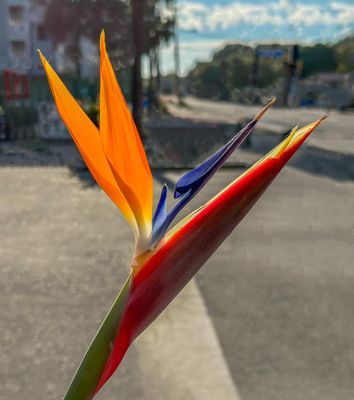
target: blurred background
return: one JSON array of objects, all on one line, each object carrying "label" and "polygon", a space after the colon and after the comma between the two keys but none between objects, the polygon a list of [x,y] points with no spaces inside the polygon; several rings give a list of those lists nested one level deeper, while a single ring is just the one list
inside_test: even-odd
[{"label": "blurred background", "polygon": [[254,209],[180,297],[135,344],[117,374],[97,398],[104,399],[146,399],[345,400],[354,399],[353,241],[354,237],[354,4],[352,0],[192,0],[0,0],[0,216],[2,236],[0,250],[0,354],[0,399],[56,399],[62,396],[78,363],[129,269],[132,240],[128,227],[94,183],[58,115],[36,50],[40,48],[95,124],[99,127],[99,34],[105,29],[108,51],[121,86],[142,137],[155,178],[156,194],[165,181],[171,189],[180,176],[230,139],[273,96],[278,100],[244,146],[232,157],[185,212],[193,210],[231,182],[260,157],[281,141],[295,125],[304,126],[325,114],[329,115]]}]

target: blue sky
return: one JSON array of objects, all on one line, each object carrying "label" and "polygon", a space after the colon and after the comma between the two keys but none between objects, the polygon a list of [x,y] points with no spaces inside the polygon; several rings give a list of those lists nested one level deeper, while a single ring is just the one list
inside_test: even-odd
[{"label": "blue sky", "polygon": [[[227,43],[243,42],[252,44],[262,42],[299,43],[332,42],[353,32],[354,32],[354,0],[191,0],[178,0],[179,17],[178,21],[181,53],[181,69],[184,74],[199,60],[209,60],[214,51]],[[173,67],[172,45],[162,51],[162,69],[165,73],[171,71]]]}]

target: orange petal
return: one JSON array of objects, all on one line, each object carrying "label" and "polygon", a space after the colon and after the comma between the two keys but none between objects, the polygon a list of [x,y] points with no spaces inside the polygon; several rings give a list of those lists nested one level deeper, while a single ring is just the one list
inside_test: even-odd
[{"label": "orange petal", "polygon": [[112,169],[115,178],[122,192],[129,203],[139,227],[140,235],[146,239],[150,233],[151,229],[152,212],[153,188],[152,175],[140,137],[130,112],[116,78],[113,68],[106,52],[105,36],[102,31],[100,42],[101,60],[100,79],[101,77],[100,102],[100,130],[103,149]]},{"label": "orange petal", "polygon": [[137,233],[137,224],[133,213],[129,205],[122,192],[118,186],[108,162],[103,151],[98,129],[95,126],[65,86],[43,55],[39,52],[59,114],[70,133],[81,155],[94,178],[99,185],[118,207],[131,225],[136,235]]}]

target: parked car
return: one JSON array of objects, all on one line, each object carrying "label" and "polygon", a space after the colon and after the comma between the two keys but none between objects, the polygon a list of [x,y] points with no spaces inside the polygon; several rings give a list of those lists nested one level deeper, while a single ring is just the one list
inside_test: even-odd
[{"label": "parked car", "polygon": [[10,128],[8,118],[2,107],[0,105],[0,140],[8,140],[10,135]]}]

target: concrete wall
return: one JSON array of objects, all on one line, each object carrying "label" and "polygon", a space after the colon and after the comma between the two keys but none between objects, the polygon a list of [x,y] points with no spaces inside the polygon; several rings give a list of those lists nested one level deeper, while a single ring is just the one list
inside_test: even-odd
[{"label": "concrete wall", "polygon": [[159,160],[155,160],[159,166],[170,167],[193,167],[197,165],[222,145],[227,142],[232,133],[229,128],[218,126],[209,126],[170,127],[155,126],[149,130],[149,137],[151,140],[151,144],[154,148],[154,153],[160,155]]}]

